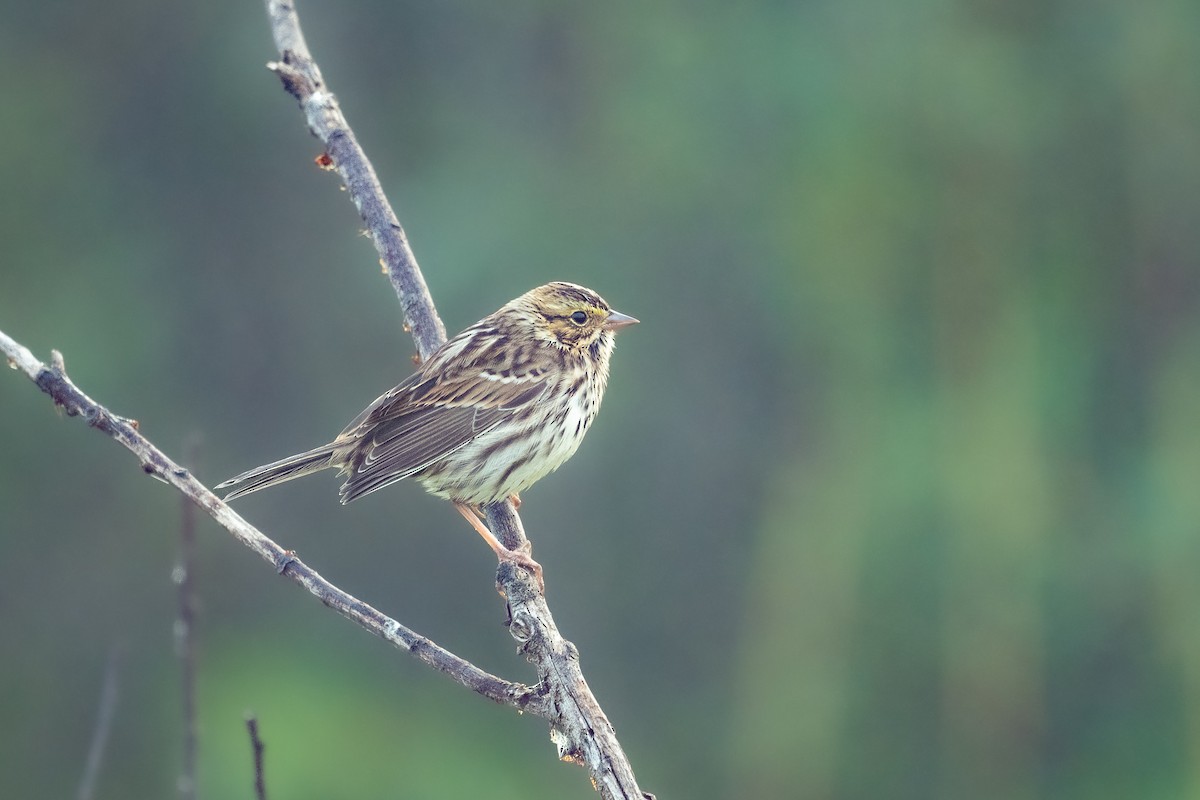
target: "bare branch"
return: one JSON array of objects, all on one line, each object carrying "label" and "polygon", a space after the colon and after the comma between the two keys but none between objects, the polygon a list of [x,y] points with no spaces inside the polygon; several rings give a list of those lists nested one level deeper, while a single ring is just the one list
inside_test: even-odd
[{"label": "bare branch", "polygon": [[282,61],[269,63],[267,67],[278,74],[286,90],[298,100],[305,114],[311,131],[324,145],[330,168],[338,172],[355,204],[400,300],[406,323],[414,338],[421,358],[425,359],[446,340],[445,327],[436,312],[432,299],[402,227],[383,192],[373,167],[362,150],[342,113],[334,95],[327,90],[319,69],[309,54],[293,3],[279,0],[268,0],[267,7],[273,35]]},{"label": "bare branch", "polygon": [[[266,0],[268,15],[281,61],[269,65],[301,106],[313,134],[323,143],[331,166],[338,171],[367,228],[396,291],[422,359],[426,357],[445,341],[445,332],[403,230],[382,191],[377,178],[307,48],[292,0]],[[502,563],[497,579],[509,603],[510,632],[521,644],[522,651],[535,668],[549,695],[551,734],[561,758],[582,764],[590,772],[593,784],[604,798],[644,798],[611,726],[581,675],[576,647],[559,634],[544,598],[536,589],[531,574]],[[519,549],[527,542],[521,522],[510,501],[487,507],[489,527],[509,549]]]},{"label": "bare branch", "polygon": [[259,735],[257,718],[251,714],[245,719],[251,742],[253,757],[255,781],[255,794],[256,800],[266,800],[266,795],[264,771],[264,753],[265,747]]},{"label": "bare branch", "polygon": [[296,557],[247,522],[195,478],[191,473],[174,462],[140,433],[136,422],[117,416],[78,389],[62,370],[62,356],[55,350],[53,360],[58,366],[44,365],[27,349],[0,331],[0,349],[14,369],[20,369],[69,416],[80,416],[92,427],[106,433],[137,456],[144,472],[178,489],[242,543],[257,553],[280,573],[302,586],[329,607],[475,692],[496,702],[541,716],[550,713],[535,691],[521,684],[509,682],[488,673],[448,651],[330,583]]},{"label": "bare branch", "polygon": [[[329,583],[295,556],[258,531],[139,433],[136,422],[118,417],[80,391],[67,377],[60,354],[55,352],[48,367],[23,347],[0,331],[0,350],[70,416],[82,416],[88,424],[111,436],[137,456],[145,472],[175,487],[249,548],[331,608],[486,698],[548,719],[561,758],[584,765],[602,797],[638,800],[650,796],[641,792],[611,726],[583,679],[576,648],[559,634],[543,596],[536,589],[532,575],[503,563],[497,579],[509,605],[510,631],[540,677],[538,690],[505,681],[472,665]],[[445,341],[445,331],[400,224],[386,200],[375,174],[307,50],[293,6],[280,0],[267,0],[267,8],[282,61],[269,65],[300,104],[312,131],[326,148],[319,162],[338,171],[367,228],[400,300],[406,322],[424,359]],[[487,507],[489,526],[509,549],[518,549],[527,542],[520,520],[509,502]]]}]

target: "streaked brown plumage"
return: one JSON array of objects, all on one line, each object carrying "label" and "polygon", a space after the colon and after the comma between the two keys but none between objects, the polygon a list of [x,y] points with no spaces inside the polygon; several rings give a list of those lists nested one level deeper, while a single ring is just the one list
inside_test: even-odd
[{"label": "streaked brown plumage", "polygon": [[556,282],[533,289],[455,336],[428,358],[413,375],[374,401],[329,444],[240,474],[216,488],[236,487],[224,497],[228,500],[333,466],[347,477],[340,491],[343,504],[407,477],[413,477],[432,493],[450,499],[503,560],[512,560],[540,574],[540,567],[527,554],[506,550],[479,519],[478,506],[515,496],[566,461],[577,449],[598,410],[606,386],[615,330],[638,321],[614,310],[595,292],[572,283]]}]

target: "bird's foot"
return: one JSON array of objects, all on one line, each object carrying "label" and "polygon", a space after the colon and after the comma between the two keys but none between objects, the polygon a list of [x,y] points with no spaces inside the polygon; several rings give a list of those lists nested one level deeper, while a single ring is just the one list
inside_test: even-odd
[{"label": "bird's foot", "polygon": [[530,556],[531,548],[529,542],[525,542],[522,546],[514,550],[502,547],[496,551],[499,562],[509,562],[526,569],[533,575],[537,582],[539,590],[544,595],[545,590],[542,566]]},{"label": "bird's foot", "polygon": [[515,550],[511,550],[503,545],[488,528],[482,518],[482,510],[468,504],[455,501],[454,506],[488,544],[497,556],[500,562],[508,562],[527,569],[536,578],[540,592],[544,595],[544,584],[543,573],[541,565],[530,557],[531,545],[526,541],[522,546]]}]

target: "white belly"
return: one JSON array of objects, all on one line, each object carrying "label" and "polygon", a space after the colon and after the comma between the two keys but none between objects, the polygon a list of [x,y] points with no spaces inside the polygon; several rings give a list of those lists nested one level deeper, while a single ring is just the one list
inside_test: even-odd
[{"label": "white belly", "polygon": [[[588,383],[564,413],[548,404],[521,433],[539,429],[531,435],[516,435],[510,426],[502,424],[447,457],[432,476],[416,478],[433,494],[473,504],[496,502],[524,491],[568,460],[577,450],[599,407],[600,393],[594,383]],[[469,479],[453,481],[450,475],[470,475]],[[534,446],[537,453],[529,453]]]}]

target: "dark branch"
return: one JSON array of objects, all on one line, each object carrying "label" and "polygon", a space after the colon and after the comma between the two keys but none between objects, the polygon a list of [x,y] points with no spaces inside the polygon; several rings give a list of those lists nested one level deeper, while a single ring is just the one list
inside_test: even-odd
[{"label": "dark branch", "polygon": [[245,719],[251,742],[253,758],[255,782],[255,794],[256,800],[266,800],[265,781],[263,763],[265,747],[259,735],[257,718],[251,714]]}]

